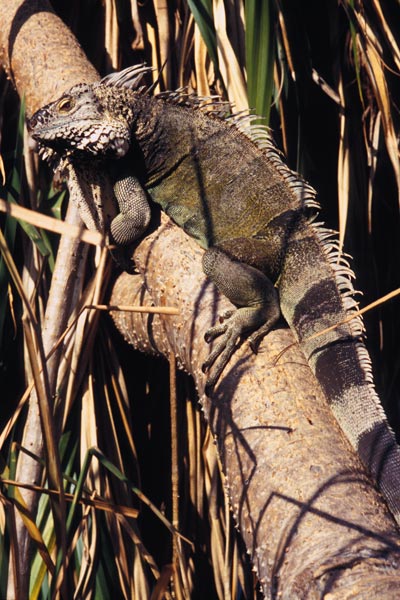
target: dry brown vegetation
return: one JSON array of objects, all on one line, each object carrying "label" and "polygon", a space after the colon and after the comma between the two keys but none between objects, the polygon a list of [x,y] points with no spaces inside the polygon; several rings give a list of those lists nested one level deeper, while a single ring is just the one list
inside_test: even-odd
[{"label": "dry brown vegetation", "polygon": [[[350,547],[355,556],[367,546],[394,560],[397,552],[389,518],[380,512],[373,526],[356,515],[359,489],[369,487],[353,456],[338,441],[338,431],[323,433],[329,418],[308,389],[307,374],[296,379],[292,367],[283,366],[276,381],[275,357],[293,341],[288,332],[274,332],[261,359],[270,369],[255,365],[249,376],[258,387],[263,376],[271,395],[260,400],[232,395],[228,419],[221,392],[218,405],[203,405],[214,432],[219,432],[222,462],[231,469],[230,452],[240,465],[223,477],[213,436],[199,409],[192,380],[182,372],[175,375],[175,347],[166,343],[178,329],[165,317],[151,317],[157,344],[171,362],[148,358],[128,347],[116,333],[110,319],[98,307],[109,299],[112,268],[104,249],[94,256],[89,246],[45,232],[43,219],[20,228],[8,214],[2,221],[0,280],[0,313],[2,402],[0,441],[3,479],[0,512],[0,597],[33,598],[63,597],[92,598],[258,598],[262,591],[245,549],[252,557],[265,594],[270,597],[318,582],[321,596],[328,591],[346,598],[340,581],[324,575],[335,571]],[[338,228],[348,251],[354,255],[359,288],[365,290],[364,304],[398,288],[400,170],[398,153],[400,56],[396,10],[391,2],[306,2],[300,10],[287,1],[195,0],[51,2],[55,11],[75,35],[100,75],[145,60],[162,72],[159,90],[185,86],[201,95],[222,94],[239,110],[249,106],[268,119],[291,167],[300,171],[317,189],[327,223]],[[3,0],[0,10],[2,58],[18,90],[24,90],[28,114],[79,80],[98,78],[62,25],[44,12],[35,17],[35,2],[16,13],[20,1]],[[26,150],[22,111],[12,83],[1,73],[1,156],[5,179],[0,198],[58,217],[66,213],[66,193],[50,188],[50,173]],[[367,315],[368,339],[374,360],[377,385],[394,426],[398,425],[398,304],[395,300]],[[389,597],[398,582],[387,570],[380,580],[366,561],[347,583],[357,585],[358,597]],[[279,509],[267,523],[252,516],[266,510],[267,501],[257,505],[263,486],[282,447],[289,449],[279,464],[292,475],[274,491]],[[327,444],[326,485],[301,503],[291,487],[310,486],[299,470]],[[256,458],[242,421],[243,413],[261,420],[270,442]],[[147,349],[148,318],[124,314],[122,326]],[[331,499],[346,502],[345,484],[351,486],[354,505],[334,519]],[[316,566],[327,538],[335,540],[347,530],[350,536]],[[157,235],[149,240],[155,263],[166,255]],[[126,303],[123,275],[114,288],[113,302]],[[185,245],[182,254],[195,253],[187,272],[199,268],[197,251]],[[137,252],[138,265],[150,260],[146,243]],[[181,303],[184,323],[199,307]],[[179,277],[165,303],[176,306]],[[40,375],[46,355],[54,348],[45,380]],[[286,395],[302,389],[302,398],[286,406]],[[281,425],[276,448],[271,441],[272,423]],[[300,354],[285,354],[286,364],[302,363]],[[36,484],[30,495],[11,482]],[[279,397],[281,412],[264,412]],[[238,536],[230,511],[231,504],[242,531]],[[193,342],[199,364],[204,345]],[[177,233],[168,247],[185,244]],[[6,14],[18,14],[9,30]],[[192,327],[204,332],[205,323],[194,321]],[[143,302],[142,280],[138,280],[137,293]],[[73,275],[68,270],[70,256],[75,258]],[[226,385],[236,388],[235,373]],[[238,364],[246,363],[247,354],[240,354]],[[130,281],[127,295],[132,298],[134,286]],[[46,462],[46,478],[38,458]],[[68,220],[77,219],[70,207]],[[30,394],[35,386],[37,405]],[[37,457],[27,459],[27,448]],[[145,296],[144,305],[156,300]],[[293,429],[301,436],[289,438]]]}]

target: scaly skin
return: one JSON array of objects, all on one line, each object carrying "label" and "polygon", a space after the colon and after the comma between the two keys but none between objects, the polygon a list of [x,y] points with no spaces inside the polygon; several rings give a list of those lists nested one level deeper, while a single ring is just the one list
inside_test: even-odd
[{"label": "scaly skin", "polygon": [[[266,133],[257,128],[258,143],[253,142],[248,120],[220,120],[191,105],[190,99],[174,95],[158,98],[134,89],[138,83],[126,82],[129,72],[95,84],[74,86],[59,100],[38,111],[29,122],[31,134],[52,157],[61,157],[76,170],[84,170],[88,157],[95,157],[114,179],[114,190],[121,214],[112,219],[109,227],[111,239],[118,244],[128,244],[145,233],[150,217],[149,200],[159,204],[166,213],[204,248],[203,268],[206,274],[238,308],[221,323],[206,332],[206,341],[216,343],[203,369],[208,373],[207,390],[211,393],[239,342],[247,336],[255,349],[264,334],[273,327],[281,313],[295,332],[341,426],[385,496],[395,518],[400,522],[400,452],[373,387],[369,358],[362,340],[362,323],[357,317],[349,323],[340,325],[355,309],[348,265],[339,255],[337,244],[329,232],[309,220],[308,213],[316,206],[313,190],[284,164]],[[82,203],[82,218],[90,228],[96,219],[86,217],[97,210],[89,200],[90,207]],[[311,339],[311,335],[338,324],[334,330]]]}]

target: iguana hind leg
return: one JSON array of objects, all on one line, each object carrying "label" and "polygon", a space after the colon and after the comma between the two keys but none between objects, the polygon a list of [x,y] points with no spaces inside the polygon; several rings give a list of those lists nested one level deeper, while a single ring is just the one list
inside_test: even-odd
[{"label": "iguana hind leg", "polygon": [[203,268],[205,273],[216,285],[221,292],[234,304],[238,307],[236,311],[229,311],[224,322],[208,330],[205,335],[206,342],[217,340],[215,346],[203,366],[203,371],[209,374],[205,393],[210,393],[216,384],[224,368],[240,342],[252,332],[255,332],[248,339],[254,348],[261,336],[265,335],[279,319],[280,311],[277,291],[268,277],[258,269],[228,256],[224,251],[217,247],[212,247],[205,252],[203,259]]}]

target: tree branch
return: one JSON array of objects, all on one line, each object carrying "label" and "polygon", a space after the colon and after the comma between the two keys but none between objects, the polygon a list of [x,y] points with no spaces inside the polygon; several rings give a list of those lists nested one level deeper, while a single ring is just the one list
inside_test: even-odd
[{"label": "tree branch", "polygon": [[204,396],[205,377],[200,366],[210,351],[202,336],[220,312],[230,307],[229,302],[218,296],[213,285],[207,282],[201,268],[202,250],[166,218],[162,216],[162,225],[143,240],[133,255],[141,276],[123,274],[116,280],[110,300],[111,305],[134,304],[175,306],[181,311],[178,316],[112,312],[114,322],[124,337],[138,349],[168,356],[172,350],[183,368],[193,375],[205,414],[216,439],[226,478],[231,505],[238,525],[259,576],[265,596],[292,598],[322,597],[329,592],[332,599],[343,599],[350,588],[355,598],[396,598],[400,575],[391,565],[399,560],[398,536],[394,522],[382,500],[367,476],[357,456],[341,432],[316,381],[290,331],[282,326],[269,334],[264,340],[257,356],[245,345],[233,356],[211,400]]}]

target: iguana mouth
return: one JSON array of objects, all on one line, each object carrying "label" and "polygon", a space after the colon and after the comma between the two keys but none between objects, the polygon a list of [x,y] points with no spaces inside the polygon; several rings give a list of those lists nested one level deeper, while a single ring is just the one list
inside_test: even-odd
[{"label": "iguana mouth", "polygon": [[[30,138],[37,142],[42,142],[47,144],[57,139],[57,136],[49,138],[48,134],[59,129],[59,124],[48,125],[45,121],[40,114],[34,114],[32,118],[27,121],[27,127]],[[62,139],[61,134],[58,139]]]},{"label": "iguana mouth", "polygon": [[112,156],[119,158],[123,156],[128,152],[130,145],[128,141],[122,136],[108,136],[104,132],[94,133],[84,141],[86,142],[81,145],[77,144],[66,145],[64,137],[57,135],[51,135],[51,131],[56,131],[57,127],[47,127],[39,131],[34,131],[28,129],[29,133],[29,148],[34,151],[39,151],[44,147],[50,148],[61,154],[66,155],[83,152],[89,152],[93,155],[105,155]]}]

